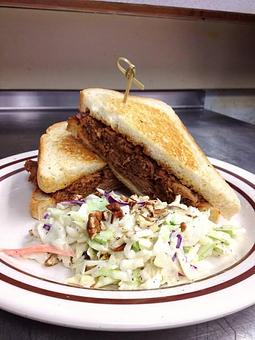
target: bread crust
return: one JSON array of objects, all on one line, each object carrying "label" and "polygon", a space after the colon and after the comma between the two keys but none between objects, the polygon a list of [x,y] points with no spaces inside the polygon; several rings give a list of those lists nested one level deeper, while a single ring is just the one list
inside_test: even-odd
[{"label": "bread crust", "polygon": [[32,217],[39,220],[42,219],[46,211],[49,207],[51,207],[55,206],[55,202],[56,203],[54,199],[48,195],[43,193],[41,190],[37,189],[35,189],[32,193],[30,201],[30,210]]},{"label": "bread crust", "polygon": [[50,126],[46,131],[46,133],[41,136],[40,140],[38,162],[37,180],[39,188],[46,193],[52,193],[65,188],[75,181],[82,177],[100,170],[106,165],[99,157],[86,148],[84,146],[81,142],[74,138],[68,130],[67,132],[67,122],[63,121]]},{"label": "bread crust", "polygon": [[[200,194],[214,207],[220,210],[224,217],[229,218],[240,210],[240,203],[235,193],[231,188],[214,168],[192,137],[172,108],[168,105],[158,100],[147,98],[129,96],[126,104],[123,103],[123,94],[115,91],[100,89],[87,89],[80,92],[80,111],[85,113],[88,108],[91,116],[109,126],[115,131],[123,135],[131,142],[135,145],[141,145],[145,153],[153,159],[161,166],[165,168],[175,175],[183,184]],[[126,180],[122,178],[122,181],[125,185]]]}]

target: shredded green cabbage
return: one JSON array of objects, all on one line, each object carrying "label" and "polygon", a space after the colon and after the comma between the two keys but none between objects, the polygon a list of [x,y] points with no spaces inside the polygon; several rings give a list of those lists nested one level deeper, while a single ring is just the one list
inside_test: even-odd
[{"label": "shredded green cabbage", "polygon": [[[116,217],[113,211],[107,208],[109,193],[99,190],[99,196],[93,195],[88,196],[82,205],[60,203],[54,208],[49,208],[43,220],[36,224],[32,231],[33,237],[43,243],[64,249],[71,247],[75,255],[71,258],[59,257],[63,264],[71,269],[73,274],[67,281],[69,284],[93,288],[138,289],[149,289],[169,286],[187,280],[192,281],[204,276],[205,274],[202,264],[205,259],[212,256],[226,256],[231,253],[238,237],[244,230],[238,227],[229,225],[217,225],[209,220],[209,211],[200,211],[193,207],[188,207],[180,202],[180,196],[176,197],[175,201],[170,204],[156,200],[151,200],[147,197],[132,196],[123,201],[123,197],[115,193],[112,198],[122,203],[117,207],[121,213]],[[88,232],[90,217],[94,212],[105,215],[99,219],[100,230],[92,233]],[[162,211],[162,214],[153,214],[154,211]],[[185,223],[185,229],[181,228],[181,223]],[[51,228],[43,228],[46,223]]]}]

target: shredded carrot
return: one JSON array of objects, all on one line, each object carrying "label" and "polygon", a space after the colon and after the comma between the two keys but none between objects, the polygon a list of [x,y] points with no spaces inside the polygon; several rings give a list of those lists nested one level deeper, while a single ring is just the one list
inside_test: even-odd
[{"label": "shredded carrot", "polygon": [[33,246],[16,249],[1,249],[0,251],[1,251],[8,255],[13,256],[20,256],[29,255],[35,253],[50,253],[65,256],[74,256],[74,252],[70,249],[71,250],[62,250],[48,244],[41,244],[37,245],[33,245]]}]

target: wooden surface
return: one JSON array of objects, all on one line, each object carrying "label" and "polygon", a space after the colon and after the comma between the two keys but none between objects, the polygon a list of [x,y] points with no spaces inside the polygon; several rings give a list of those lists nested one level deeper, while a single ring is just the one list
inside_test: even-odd
[{"label": "wooden surface", "polygon": [[166,1],[151,1],[150,4],[140,1],[119,2],[111,1],[97,1],[75,0],[40,0],[36,1],[30,0],[23,0],[19,1],[15,0],[0,0],[0,6],[39,9],[59,10],[72,11],[79,11],[97,13],[120,14],[142,16],[149,16],[167,18],[176,18],[208,20],[240,21],[249,22],[255,22],[255,16],[251,14],[247,13],[234,12],[215,10],[210,9],[210,10],[195,8],[189,8],[169,6]]}]

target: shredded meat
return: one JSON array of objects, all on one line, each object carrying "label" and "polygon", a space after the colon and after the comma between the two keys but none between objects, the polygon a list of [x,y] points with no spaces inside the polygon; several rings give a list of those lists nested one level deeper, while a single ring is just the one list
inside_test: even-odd
[{"label": "shredded meat", "polygon": [[70,200],[74,198],[77,194],[85,197],[92,193],[96,191],[96,188],[100,188],[106,190],[112,190],[120,187],[120,184],[110,169],[106,166],[102,170],[88,176],[85,176],[79,179],[66,188],[55,192],[52,195],[56,202],[60,202],[66,200]]},{"label": "shredded meat", "polygon": [[115,132],[112,128],[93,118],[88,111],[85,113],[80,113],[69,119],[76,119],[82,127],[82,135],[78,137],[89,142],[94,151],[119,173],[132,182],[140,191],[154,199],[158,197],[163,201],[172,202],[175,198],[176,194],[182,195],[182,202],[186,204],[196,206],[205,200],[202,197],[191,189],[181,183],[174,175],[154,161],[154,160],[145,154],[143,148],[138,145],[134,145],[124,136]]},{"label": "shredded meat", "polygon": [[[78,194],[85,197],[92,193],[96,192],[96,188],[100,188],[106,190],[113,190],[121,187],[120,183],[113,174],[109,167],[105,166],[103,169],[95,173],[80,178],[64,189],[56,191],[56,192],[49,194],[55,199],[56,203],[63,201],[69,200],[76,199]],[[37,179],[37,161],[27,160],[25,163],[25,168],[29,173],[29,180],[38,188]]]},{"label": "shredded meat", "polygon": [[29,160],[27,160],[24,165],[25,168],[28,173],[29,171],[29,176],[28,180],[34,184],[36,187],[37,185],[37,171],[38,165],[37,161]]}]

